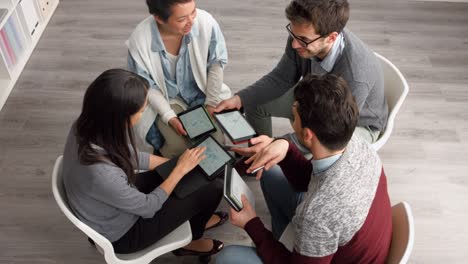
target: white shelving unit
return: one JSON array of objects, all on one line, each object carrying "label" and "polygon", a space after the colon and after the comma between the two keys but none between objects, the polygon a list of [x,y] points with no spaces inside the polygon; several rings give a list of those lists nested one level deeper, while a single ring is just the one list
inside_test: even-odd
[{"label": "white shelving unit", "polygon": [[60,0],[0,0],[0,112],[10,93],[18,79],[46,27],[57,7]]}]

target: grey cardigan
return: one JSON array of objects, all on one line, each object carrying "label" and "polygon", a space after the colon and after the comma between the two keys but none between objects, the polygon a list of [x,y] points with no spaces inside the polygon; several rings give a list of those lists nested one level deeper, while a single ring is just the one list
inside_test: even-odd
[{"label": "grey cardigan", "polygon": [[[72,128],[67,139],[63,157],[63,174],[64,186],[70,207],[77,217],[96,231],[101,234],[112,242],[116,241],[124,235],[135,223],[139,217],[150,218],[160,209],[168,197],[167,193],[162,189],[158,187],[148,194],[144,194],[128,184],[127,177],[123,170],[112,163],[98,163],[91,165],[85,165],[81,164],[78,158],[78,147],[76,139],[74,126]],[[149,165],[149,154],[141,152],[138,155],[140,169],[148,169]]]},{"label": "grey cardigan", "polygon": [[[388,109],[384,94],[384,81],[381,66],[374,53],[358,38],[353,33],[344,28],[343,33],[345,44],[343,52],[337,59],[333,68],[330,73],[343,77],[347,82],[358,105],[360,116],[358,122],[358,126],[368,126],[372,129],[382,131],[386,125],[388,113]],[[300,57],[292,47],[292,38],[289,37],[285,51],[281,59],[277,65],[272,71],[250,86],[237,93],[240,97],[244,107],[249,108],[258,105],[264,104],[281,96],[289,89],[293,88],[300,79],[311,72],[311,60]]]}]

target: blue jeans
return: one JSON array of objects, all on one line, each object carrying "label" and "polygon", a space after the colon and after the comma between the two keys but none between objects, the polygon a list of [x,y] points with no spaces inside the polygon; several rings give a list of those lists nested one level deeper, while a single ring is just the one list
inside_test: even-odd
[{"label": "blue jeans", "polygon": [[304,193],[295,191],[289,183],[279,166],[275,166],[269,170],[264,172],[261,181],[261,186],[263,194],[271,215],[272,231],[274,238],[278,240],[285,229],[292,219],[295,214],[295,210],[302,200]]},{"label": "blue jeans", "polygon": [[[296,208],[302,200],[304,193],[295,191],[291,186],[279,166],[275,166],[268,171],[265,171],[261,179],[261,187],[272,218],[272,232],[275,239],[278,240],[288,224],[289,224],[295,213]],[[223,249],[216,257],[216,263],[229,264],[253,264],[262,263],[262,261],[258,255],[255,248],[247,246],[231,245]]]},{"label": "blue jeans", "polygon": [[260,264],[263,262],[257,254],[256,250],[254,247],[235,245],[230,245],[225,248],[219,253],[216,256],[216,263],[225,264]]},{"label": "blue jeans", "polygon": [[257,251],[254,247],[244,246],[233,245],[231,246],[227,246],[216,255],[216,263],[223,264],[259,264],[263,263],[259,256],[257,255]]}]

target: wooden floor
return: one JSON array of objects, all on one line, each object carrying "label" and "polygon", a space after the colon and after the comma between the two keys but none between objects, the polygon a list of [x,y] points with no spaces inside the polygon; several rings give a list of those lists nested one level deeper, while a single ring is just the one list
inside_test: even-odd
[{"label": "wooden floor", "polygon": [[[394,132],[380,153],[387,173],[392,203],[408,201],[413,209],[416,228],[416,239],[410,263],[465,263],[468,256],[468,234],[463,226],[468,216],[468,3],[372,0],[351,0],[352,13],[349,27],[376,51],[393,61],[406,77],[410,85],[410,92],[397,118]],[[51,194],[50,177],[54,160],[61,154],[69,127],[80,111],[83,93],[91,81],[105,69],[124,66],[126,61],[125,41],[134,26],[147,15],[144,1],[112,0],[62,0],[45,33],[0,114],[0,263],[104,263],[103,257],[88,244],[83,234],[72,225],[59,210]],[[199,0],[198,6],[211,12],[221,25],[227,41],[230,61],[225,71],[225,81],[236,91],[255,81],[274,66],[283,52],[286,38],[284,8],[289,0]],[[249,244],[245,232],[227,224],[206,234],[229,243]],[[250,180],[249,184],[257,192],[259,214],[268,223],[268,214],[257,182]],[[193,263],[193,258],[177,258],[167,255],[155,263]],[[278,121],[275,125],[276,134],[289,130],[288,123]]]}]

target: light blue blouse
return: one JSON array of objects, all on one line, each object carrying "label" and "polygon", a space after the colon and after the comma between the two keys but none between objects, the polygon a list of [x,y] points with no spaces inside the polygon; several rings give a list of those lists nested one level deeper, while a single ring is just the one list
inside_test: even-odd
[{"label": "light blue blouse", "polygon": [[[151,26],[152,45],[151,48],[153,52],[158,53],[161,59],[162,68],[164,74],[168,97],[172,99],[178,97],[182,99],[190,107],[203,104],[206,100],[206,96],[199,88],[194,77],[190,61],[188,46],[193,37],[197,37],[199,31],[196,24],[193,26],[191,32],[183,37],[176,65],[176,71],[175,78],[171,78],[170,69],[170,61],[169,61],[166,48],[160,34],[156,21]],[[214,20],[208,53],[207,64],[208,69],[213,64],[218,63],[223,67],[228,61],[228,55],[224,37],[218,24]],[[134,72],[145,78],[153,89],[161,89],[156,84],[152,76],[144,69],[137,64],[129,52],[127,62],[129,70]],[[155,122],[147,134],[146,139],[156,150],[160,149],[164,143],[164,139],[159,131]]]}]

